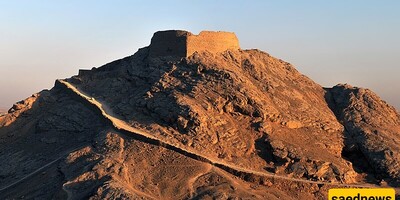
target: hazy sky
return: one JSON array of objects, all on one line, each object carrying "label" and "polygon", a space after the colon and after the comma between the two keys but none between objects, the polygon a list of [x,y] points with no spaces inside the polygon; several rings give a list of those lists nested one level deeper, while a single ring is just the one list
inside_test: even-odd
[{"label": "hazy sky", "polygon": [[236,32],[243,49],[258,48],[295,65],[298,70],[323,86],[330,87],[339,83],[348,83],[353,85],[372,89],[388,102],[400,109],[400,68],[399,64],[400,50],[400,1],[357,0],[329,1],[288,1],[283,0],[269,1],[223,1],[219,0],[167,1],[127,1],[122,0],[106,1],[96,0],[40,1],[0,0],[0,107],[11,107],[13,103],[45,88],[51,88],[56,78],[65,78],[77,74],[79,68],[97,67],[109,62],[135,53],[137,49],[149,45],[152,34],[157,30],[174,29],[188,30],[196,34],[202,30],[220,30]]}]

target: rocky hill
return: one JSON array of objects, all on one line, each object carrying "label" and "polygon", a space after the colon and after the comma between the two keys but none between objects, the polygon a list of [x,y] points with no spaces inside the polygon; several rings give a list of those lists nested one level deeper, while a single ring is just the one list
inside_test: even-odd
[{"label": "rocky hill", "polygon": [[[354,186],[365,187],[398,186],[400,182],[399,168],[400,117],[396,110],[381,100],[371,91],[346,85],[324,88],[298,72],[292,65],[258,50],[241,50],[234,34],[206,32],[197,36],[185,31],[165,31],[156,33],[150,46],[141,49],[133,55],[90,70],[80,70],[79,75],[63,80],[57,80],[54,88],[37,93],[26,99],[13,105],[8,114],[0,117],[0,186],[0,198],[33,198],[80,199],[84,198],[101,199],[107,198],[174,199],[226,199],[230,198],[267,199],[325,199],[329,188]],[[229,44],[207,48],[207,44]]]}]

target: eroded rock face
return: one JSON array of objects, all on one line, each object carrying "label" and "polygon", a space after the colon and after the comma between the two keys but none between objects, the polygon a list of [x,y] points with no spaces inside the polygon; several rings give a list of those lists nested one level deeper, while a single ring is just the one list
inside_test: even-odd
[{"label": "eroded rock face", "polygon": [[[45,90],[13,105],[8,114],[0,117],[0,189],[12,183],[22,179],[36,170],[58,159],[64,158],[67,153],[81,146],[87,145],[93,136],[104,127],[101,118],[97,117],[92,111],[57,88],[54,88],[49,91]],[[27,198],[40,197],[46,199],[57,198],[57,191],[61,190],[62,180],[62,176],[55,170],[48,171],[44,170],[35,174],[39,180],[43,181],[42,189],[35,193],[30,194],[24,191],[24,187],[20,188],[11,187],[11,189],[1,191],[0,199],[8,199],[13,192],[13,188],[19,195]],[[51,176],[47,176],[46,172],[52,171]],[[45,188],[52,192],[48,194]],[[34,181],[35,176],[31,177]]]},{"label": "eroded rock face", "polygon": [[[146,47],[133,56],[111,63],[85,75],[73,77],[69,82],[75,82],[77,86],[87,93],[111,106],[114,112],[135,127],[145,128],[158,137],[188,146],[213,157],[256,170],[268,170],[272,172],[310,179],[349,182],[355,181],[345,174],[354,173],[350,163],[340,157],[344,144],[342,137],[343,128],[329,108],[324,98],[325,92],[320,86],[298,72],[289,64],[257,50],[240,50],[217,53],[206,52],[194,54],[178,61],[148,57],[149,51]],[[279,141],[282,145],[276,146]]]},{"label": "eroded rock face", "polygon": [[399,185],[400,181],[400,116],[394,107],[390,106],[370,90],[349,86],[351,85],[338,85],[329,90],[328,88],[332,106],[338,118],[346,128],[346,142],[348,147],[346,150],[349,155],[359,152],[368,162],[366,167],[372,169],[372,173],[379,179],[383,178],[395,185]]}]

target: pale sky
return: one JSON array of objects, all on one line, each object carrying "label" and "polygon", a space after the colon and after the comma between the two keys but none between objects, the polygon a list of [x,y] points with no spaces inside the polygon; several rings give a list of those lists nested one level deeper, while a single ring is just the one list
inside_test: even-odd
[{"label": "pale sky", "polygon": [[294,1],[285,0],[267,1],[221,1],[209,0],[177,1],[132,1],[124,0],[106,1],[98,0],[40,1],[0,0],[0,107],[9,108],[15,102],[23,99],[40,90],[53,87],[55,79],[70,77],[78,73],[78,69],[97,67],[112,61],[135,53],[137,49],[149,45],[152,34],[159,30],[176,29],[187,30],[197,34],[202,30],[218,30],[236,32],[243,49],[255,48],[268,52],[273,56],[292,63],[299,71],[325,87],[331,87],[339,83],[348,83],[352,85],[371,89],[392,105],[400,109],[400,68],[398,60],[400,53],[400,1],[378,0]]}]

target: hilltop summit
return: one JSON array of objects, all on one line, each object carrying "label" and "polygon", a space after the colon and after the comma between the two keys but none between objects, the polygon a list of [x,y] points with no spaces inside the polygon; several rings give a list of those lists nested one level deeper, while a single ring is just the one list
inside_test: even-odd
[{"label": "hilltop summit", "polygon": [[151,43],[149,47],[149,56],[154,57],[162,56],[166,56],[187,57],[191,55],[195,52],[203,52],[207,51],[213,53],[219,53],[223,52],[227,50],[236,50],[240,49],[238,40],[235,34],[230,32],[214,31],[201,31],[197,36],[187,31],[177,30],[168,30],[166,31],[159,31],[154,34],[151,40]]},{"label": "hilltop summit", "polygon": [[77,75],[57,82],[51,90],[45,90],[13,105],[7,114],[0,117],[0,199],[26,198],[63,199],[306,199],[326,199],[328,189],[334,187],[398,187],[400,180],[400,117],[397,111],[371,91],[346,85],[324,88],[299,72],[290,64],[261,51],[240,49],[237,38],[233,33],[219,32],[201,32],[198,36],[186,31],[162,31],[154,34],[150,46],[142,48],[133,55],[112,62],[100,67],[82,71]]}]

